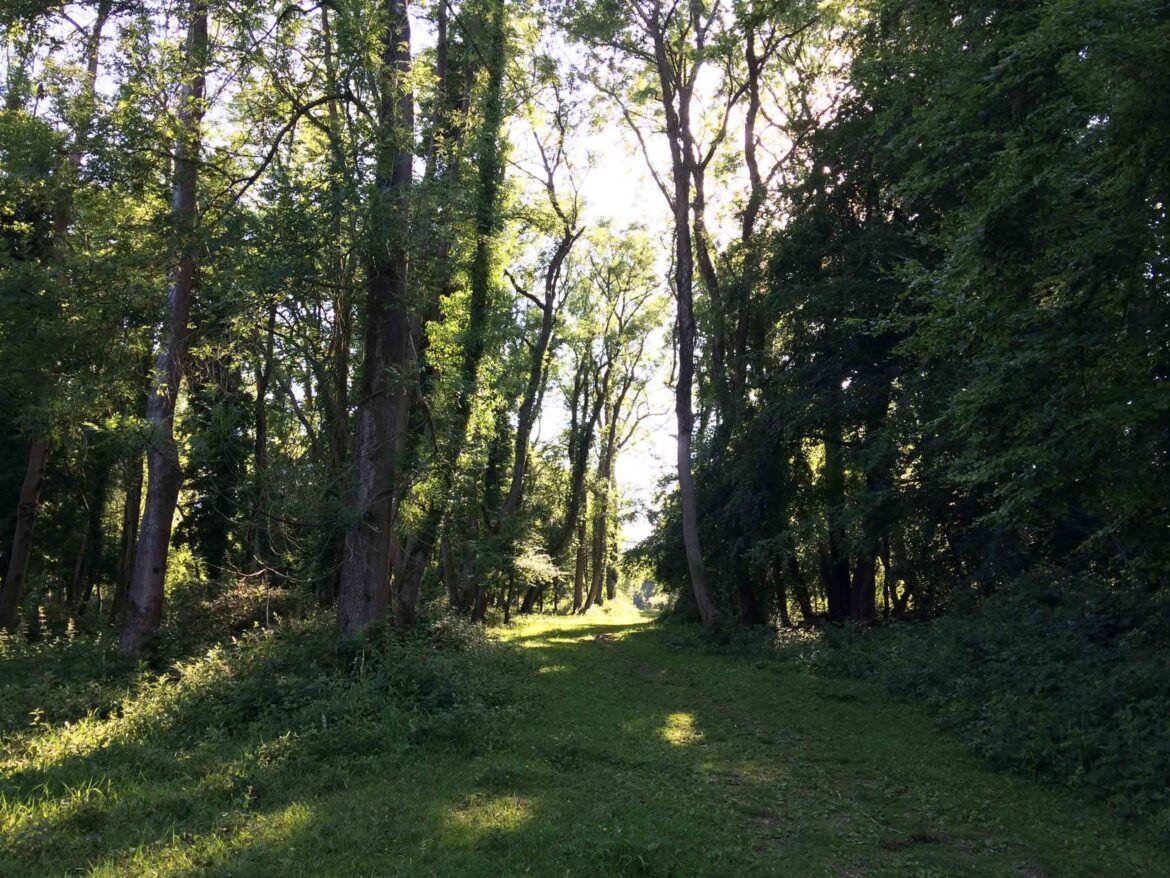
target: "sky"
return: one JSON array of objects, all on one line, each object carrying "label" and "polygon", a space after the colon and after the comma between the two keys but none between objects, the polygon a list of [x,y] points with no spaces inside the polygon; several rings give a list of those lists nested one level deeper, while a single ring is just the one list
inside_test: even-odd
[{"label": "sky", "polygon": [[[583,200],[583,222],[591,226],[607,223],[616,230],[639,224],[659,243],[656,269],[662,288],[666,292],[673,238],[671,214],[665,199],[648,169],[646,156],[619,111],[583,81],[579,84],[585,99],[594,101],[591,127],[573,132],[573,171]],[[625,505],[622,511],[636,514],[622,525],[622,547],[630,547],[652,531],[647,512],[655,506],[664,479],[673,480],[677,471],[676,444],[677,431],[673,387],[668,384],[672,355],[669,349],[674,312],[672,298],[667,325],[651,339],[646,349],[664,350],[663,365],[647,389],[647,406],[653,416],[646,418],[636,437],[619,455],[614,473]],[[734,228],[732,206],[726,196],[736,187],[713,187],[708,194],[708,224],[717,245],[725,241]],[[565,427],[567,416],[559,399],[546,400],[539,435],[552,439]],[[664,135],[644,129],[647,151],[660,177],[668,177],[669,155]],[[561,42],[553,48],[564,68],[580,70],[586,60],[580,51]],[[517,161],[524,161],[525,145],[515,142]],[[530,133],[513,128],[512,139],[519,142]],[[713,84],[710,79],[699,82],[700,95]]]},{"label": "sky", "polygon": [[[647,169],[645,159],[625,124],[614,113],[599,112],[594,117],[602,121],[589,131],[575,133],[573,140],[572,172],[582,199],[582,224],[592,228],[606,223],[615,230],[640,225],[650,233],[652,240],[661,240],[657,271],[665,291],[671,244],[668,207]],[[646,512],[654,506],[662,478],[675,472],[676,427],[673,389],[667,385],[670,357],[668,353],[663,367],[647,387],[647,407],[650,413],[629,445],[618,456],[614,473],[624,502],[623,513],[634,511],[636,516],[622,525],[623,548],[631,546],[649,534],[651,527]],[[562,399],[550,394],[542,410],[538,436],[551,440],[566,427],[567,418]],[[514,153],[518,162],[534,160],[522,140],[530,134],[525,130],[513,127]],[[661,349],[670,343],[669,326],[652,338],[647,349]],[[668,319],[673,321],[673,304]]]}]

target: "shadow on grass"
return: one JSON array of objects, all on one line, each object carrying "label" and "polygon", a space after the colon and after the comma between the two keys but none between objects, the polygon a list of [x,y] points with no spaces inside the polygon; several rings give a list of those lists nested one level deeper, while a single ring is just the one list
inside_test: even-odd
[{"label": "shadow on grass", "polygon": [[580,619],[510,636],[513,647],[455,649],[429,642],[383,647],[385,653],[332,654],[327,629],[292,630],[205,660],[155,689],[140,687],[128,709],[70,732],[56,727],[22,741],[5,759],[2,873],[27,875],[87,869],[114,874],[349,875],[680,874],[1055,875],[1167,874],[1159,851],[1120,835],[1115,822],[1067,798],[988,774],[932,734],[924,718],[875,701],[864,685],[810,677],[753,657],[670,648],[670,634],[656,626]]}]

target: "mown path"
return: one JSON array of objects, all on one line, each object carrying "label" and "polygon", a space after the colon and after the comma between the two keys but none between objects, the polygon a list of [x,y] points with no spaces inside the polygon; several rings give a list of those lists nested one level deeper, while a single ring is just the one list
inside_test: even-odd
[{"label": "mown path", "polygon": [[1133,836],[1104,810],[1058,790],[985,770],[908,705],[892,704],[871,684],[816,677],[775,662],[705,650],[643,620],[614,621],[597,614],[586,619],[533,619],[504,634],[533,657],[537,671],[530,686],[536,706],[504,744],[471,757],[435,755],[366,788],[336,793],[314,804],[301,850],[318,860],[299,859],[295,838],[254,857],[225,859],[222,874],[453,875],[1004,876],[1036,878],[1170,875],[1167,853]]},{"label": "mown path", "polygon": [[[510,666],[527,707],[506,731],[471,747],[427,738],[409,748],[365,762],[359,771],[290,776],[240,813],[200,817],[197,825],[224,827],[190,831],[191,817],[168,824],[139,813],[137,830],[120,823],[101,828],[103,852],[74,872],[103,875],[332,876],[756,876],[1004,876],[1018,878],[1170,876],[1170,854],[1099,808],[1059,790],[984,770],[910,705],[892,703],[872,684],[819,676],[773,659],[709,649],[696,637],[640,618],[594,613],[584,619],[530,618],[502,633],[529,660]],[[175,792],[147,792],[172,808],[202,788],[183,780],[182,752],[163,765],[134,768],[148,785],[175,774]],[[128,795],[135,782],[119,774],[102,795]],[[143,839],[137,848],[114,852],[119,832]],[[57,826],[80,826],[74,815]]]},{"label": "mown path", "polygon": [[[571,620],[537,620],[511,637],[537,654],[546,709],[538,723],[520,732],[506,769],[496,768],[499,783],[467,810],[467,843],[507,872],[582,874],[861,876],[1111,876],[1170,875],[1166,853],[1127,837],[1117,821],[1072,795],[983,769],[912,707],[891,703],[871,684],[805,674],[779,663],[671,644],[671,633],[650,625]],[[492,807],[509,816],[506,829],[491,822]]]}]

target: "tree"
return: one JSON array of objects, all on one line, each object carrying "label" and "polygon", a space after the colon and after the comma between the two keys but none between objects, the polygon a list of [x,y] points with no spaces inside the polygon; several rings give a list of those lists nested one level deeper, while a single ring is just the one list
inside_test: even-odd
[{"label": "tree", "polygon": [[412,185],[414,111],[410,82],[411,62],[409,14],[405,0],[389,0],[386,6],[378,107],[378,137],[374,189],[372,193],[367,288],[365,351],[355,430],[352,508],[356,520],[346,534],[337,608],[339,629],[346,634],[356,633],[389,611],[390,534],[394,524],[393,494],[399,459],[403,451],[411,396],[409,380],[413,364],[410,346],[410,315],[406,298],[410,193]]},{"label": "tree", "polygon": [[[111,13],[112,0],[99,0],[89,32],[85,35],[84,64],[80,93],[67,112],[71,143],[57,169],[56,191],[51,213],[48,257],[56,283],[63,288],[69,284],[69,236],[73,213],[73,193],[86,151],[95,113],[95,90],[103,32]],[[3,579],[0,583],[0,626],[11,631],[16,627],[32,549],[32,537],[40,499],[41,484],[50,448],[47,425],[37,427],[30,443],[24,477],[18,499],[13,538]],[[7,111],[14,114],[20,110],[21,90],[10,86]]]},{"label": "tree", "polygon": [[660,0],[629,0],[615,17],[609,7],[586,6],[575,23],[577,32],[600,51],[612,49],[611,65],[634,63],[651,72],[656,81],[656,95],[670,158],[668,174],[660,175],[653,165],[641,127],[615,85],[601,85],[619,104],[641,146],[653,176],[667,203],[673,219],[674,242],[672,285],[677,304],[676,321],[678,356],[676,384],[677,459],[682,535],[692,589],[704,626],[710,629],[719,622],[719,613],[703,561],[698,522],[698,505],[692,473],[693,407],[696,336],[697,331],[694,306],[694,249],[692,210],[694,175],[700,161],[692,119],[698,75],[709,58],[710,41],[721,20],[718,3],[709,8],[700,3],[664,5]]},{"label": "tree", "polygon": [[174,224],[176,262],[168,295],[168,313],[164,344],[156,362],[147,404],[147,420],[151,429],[146,500],[121,636],[121,649],[125,655],[138,655],[147,637],[157,629],[162,619],[166,570],[173,518],[182,481],[182,471],[174,435],[174,419],[188,343],[188,318],[198,282],[197,243],[198,204],[197,199],[201,144],[201,121],[205,111],[204,96],[209,47],[207,3],[195,0],[189,5],[186,45],[187,62],[182,83],[174,167],[172,212]]}]

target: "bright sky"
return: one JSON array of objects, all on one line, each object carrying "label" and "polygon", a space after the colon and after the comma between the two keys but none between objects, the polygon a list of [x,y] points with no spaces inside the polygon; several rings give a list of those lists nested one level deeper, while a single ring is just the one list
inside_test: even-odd
[{"label": "bright sky", "polygon": [[[587,196],[587,221],[594,222],[607,218],[618,228],[640,222],[662,241],[662,256],[659,261],[659,274],[664,278],[668,268],[667,249],[672,245],[667,230],[669,217],[665,200],[648,174],[644,160],[624,128],[611,121],[589,140],[590,161],[582,190]],[[643,423],[641,432],[619,456],[615,471],[619,489],[626,500],[639,510],[637,517],[623,526],[623,537],[627,547],[650,533],[650,524],[644,509],[653,505],[660,478],[675,471],[676,430],[673,390],[666,385],[670,359],[668,355],[662,371],[648,387],[648,405],[653,415]],[[657,341],[660,348],[670,343],[670,334],[662,334]]]},{"label": "bright sky", "polygon": [[[654,240],[659,241],[657,271],[662,287],[666,291],[672,246],[672,223],[668,205],[649,171],[644,153],[617,108],[605,105],[594,115],[601,120],[592,131],[573,131],[572,159],[583,203],[584,224],[594,226],[607,222],[615,230],[640,224]],[[623,542],[627,547],[643,539],[652,529],[646,512],[655,506],[662,479],[676,477],[676,425],[673,388],[667,384],[672,357],[668,348],[675,309],[672,302],[667,324],[646,348],[664,351],[662,367],[647,389],[647,404],[652,416],[645,419],[637,437],[619,454],[615,472],[624,503],[623,512],[636,511],[636,517],[623,525]],[[729,231],[730,207],[726,188],[708,193],[708,220],[713,235],[719,240]],[[644,132],[647,149],[660,177],[668,178],[669,156],[664,136],[648,128]],[[549,398],[542,414],[541,435],[552,439],[563,429],[567,420],[559,399]],[[559,44],[556,51],[565,66],[580,68],[585,59],[574,47]],[[587,96],[598,97],[588,85],[582,84]],[[517,154],[525,152],[523,144],[517,144]],[[700,82],[699,92],[710,83]]]},{"label": "bright sky", "polygon": [[[665,200],[647,170],[646,163],[629,130],[616,114],[601,114],[607,120],[593,131],[575,132],[571,147],[573,172],[582,200],[582,223],[590,228],[605,224],[616,230],[638,225],[649,231],[652,240],[661,240],[658,270],[664,289],[669,263],[669,214]],[[651,530],[646,510],[654,505],[661,479],[675,471],[675,425],[673,389],[667,385],[670,356],[666,355],[663,367],[647,387],[647,406],[652,415],[644,420],[637,435],[618,456],[615,473],[624,504],[622,512],[637,511],[636,517],[623,525],[623,542],[627,547],[647,536]],[[559,395],[549,394],[542,412],[538,435],[552,441],[568,424],[563,402]],[[660,350],[670,343],[668,326],[646,348]],[[521,163],[530,151],[523,142],[515,144],[515,154]],[[528,131],[513,130],[516,141],[528,136]]]}]

